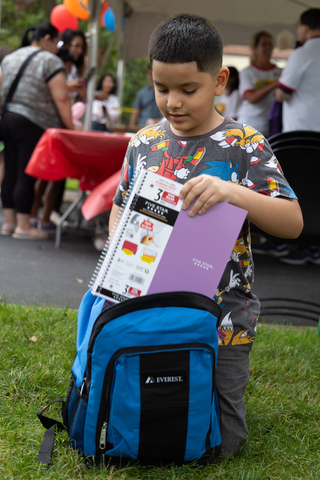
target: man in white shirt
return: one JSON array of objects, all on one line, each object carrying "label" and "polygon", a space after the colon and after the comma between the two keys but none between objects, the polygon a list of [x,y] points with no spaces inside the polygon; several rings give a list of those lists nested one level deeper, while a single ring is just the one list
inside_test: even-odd
[{"label": "man in white shirt", "polygon": [[[292,54],[289,59],[286,67],[280,76],[278,88],[276,88],[276,97],[279,102],[283,102],[283,132],[303,130],[320,132],[320,90],[319,86],[320,70],[320,8],[314,8],[306,11],[301,15],[297,30],[297,34],[298,40],[302,46],[296,49]],[[318,249],[314,246],[307,245],[299,247],[291,253],[280,258],[282,262],[295,265],[302,265],[308,262],[316,264],[320,264],[320,258]]]},{"label": "man in white shirt", "polygon": [[301,130],[316,131],[320,131],[320,90],[319,86],[320,70],[320,8],[314,8],[306,11],[301,15],[297,30],[298,41],[303,45],[293,52],[289,59],[286,67],[279,78],[279,84],[276,90],[276,97],[279,102],[283,102],[283,132]]}]

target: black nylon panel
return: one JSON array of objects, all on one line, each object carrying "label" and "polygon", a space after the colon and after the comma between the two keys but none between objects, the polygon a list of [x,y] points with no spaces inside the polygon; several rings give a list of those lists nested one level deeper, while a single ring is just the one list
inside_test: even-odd
[{"label": "black nylon panel", "polygon": [[153,461],[160,459],[165,462],[174,460],[181,463],[184,459],[187,435],[188,419],[189,387],[189,350],[183,351],[161,352],[141,355],[140,360],[140,383],[141,405],[140,434],[138,459],[145,461]]}]

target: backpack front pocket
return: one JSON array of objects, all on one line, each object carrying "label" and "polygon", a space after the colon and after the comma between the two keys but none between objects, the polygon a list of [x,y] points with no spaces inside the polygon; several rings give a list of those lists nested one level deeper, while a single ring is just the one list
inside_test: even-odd
[{"label": "backpack front pocket", "polygon": [[211,421],[212,397],[214,378],[215,352],[208,344],[188,344],[126,348],[117,352],[110,361],[107,369],[103,391],[106,399],[107,408],[99,412],[99,416],[96,441],[97,450],[110,456],[122,456],[150,462],[171,460],[186,461],[198,458],[210,447],[208,443]]}]

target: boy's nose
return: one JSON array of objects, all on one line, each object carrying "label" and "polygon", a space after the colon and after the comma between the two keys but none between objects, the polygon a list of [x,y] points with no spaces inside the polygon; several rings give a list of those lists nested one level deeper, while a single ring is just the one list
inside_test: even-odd
[{"label": "boy's nose", "polygon": [[174,109],[181,108],[182,104],[181,98],[179,94],[175,93],[170,93],[167,100],[167,107],[171,109]]}]

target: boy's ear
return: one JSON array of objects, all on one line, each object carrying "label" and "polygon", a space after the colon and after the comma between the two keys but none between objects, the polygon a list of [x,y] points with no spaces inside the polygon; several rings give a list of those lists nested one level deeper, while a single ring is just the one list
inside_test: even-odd
[{"label": "boy's ear", "polygon": [[216,75],[215,80],[215,96],[220,96],[223,92],[225,89],[229,76],[229,69],[226,67],[221,67]]}]

